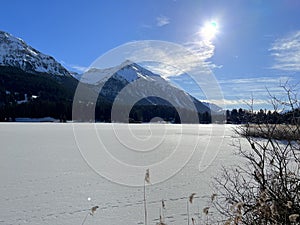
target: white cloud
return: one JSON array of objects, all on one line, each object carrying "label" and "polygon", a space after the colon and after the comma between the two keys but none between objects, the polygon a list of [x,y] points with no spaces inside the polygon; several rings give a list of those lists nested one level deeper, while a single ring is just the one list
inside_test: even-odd
[{"label": "white cloud", "polygon": [[[247,104],[251,104],[251,99],[225,99],[223,100],[210,100],[207,102],[212,103],[217,105],[221,105],[224,104],[228,107],[231,108],[233,106],[244,107],[249,105]],[[269,102],[267,100],[263,99],[255,99],[254,102],[255,106],[269,104]]]},{"label": "white cloud", "polygon": [[280,77],[259,77],[253,78],[235,79],[223,80],[219,80],[219,84],[221,85],[224,96],[232,98],[244,99],[248,99],[252,97],[252,95],[254,99],[264,98],[262,99],[270,99],[270,95],[279,95],[283,94],[283,90],[280,86],[288,81],[292,81],[292,78],[284,76]]},{"label": "white cloud", "polygon": [[161,27],[169,24],[170,22],[170,18],[169,18],[165,16],[158,16],[156,19],[156,25],[159,27]]},{"label": "white cloud", "polygon": [[195,56],[203,62],[203,63],[202,67],[207,71],[211,71],[208,73],[212,73],[212,70],[215,69],[219,69],[223,67],[222,65],[217,65],[208,60],[211,58],[212,58],[215,52],[215,47],[213,43],[213,41],[201,39],[200,38],[197,34],[197,36],[194,40],[187,42],[183,44],[188,50],[192,52],[194,56]]},{"label": "white cloud", "polygon": [[87,71],[89,67],[82,66],[76,65],[69,65],[69,67],[75,70],[77,71],[75,72],[78,72],[83,73]]},{"label": "white cloud", "polygon": [[285,38],[278,39],[273,43],[271,48],[269,50],[274,58],[276,62],[272,67],[273,69],[277,69],[287,71],[299,72],[300,70],[300,31],[298,31]]},{"label": "white cloud", "polygon": [[199,40],[201,41],[188,42],[180,45],[181,51],[176,48],[175,49],[164,49],[164,46],[162,44],[161,49],[156,48],[154,52],[152,48],[145,48],[140,51],[137,55],[137,59],[142,58],[141,55],[151,55],[155,56],[157,63],[150,63],[148,62],[142,65],[151,71],[160,75],[167,79],[172,76],[178,76],[184,73],[192,73],[200,75],[211,75],[214,68],[220,68],[220,66],[215,65],[208,61],[214,54],[215,46],[210,42],[206,42]]},{"label": "white cloud", "polygon": [[[177,76],[186,73],[195,74],[199,75],[203,75],[212,74],[208,66],[208,63],[204,61],[207,57],[205,57],[206,53],[202,53],[203,55],[198,54],[198,55],[193,52],[188,50],[184,45],[179,45],[174,43],[159,41],[146,41],[142,43],[138,43],[129,51],[131,56],[126,58],[135,62],[139,62],[141,65],[155,73],[159,74],[165,78],[172,76]],[[149,62],[149,58],[153,59],[153,63]]]},{"label": "white cloud", "polygon": [[226,99],[226,105],[238,107],[240,103],[240,105],[244,107],[248,107],[246,103],[250,103],[253,97],[253,105],[255,109],[267,107],[268,108],[272,108],[270,101],[272,98],[272,96],[281,97],[279,96],[284,96],[284,91],[282,87],[279,87],[282,85],[289,81],[289,82],[293,82],[293,78],[286,76],[280,76],[282,77],[275,76],[269,77],[257,76],[259,77],[237,79],[219,80],[219,82],[222,88],[223,93]]},{"label": "white cloud", "polygon": [[197,40],[196,41],[188,42],[184,44],[185,47],[190,50],[193,54],[198,55],[196,56],[202,60],[200,61],[205,61],[212,57],[214,54],[215,47],[212,42],[209,41]]},{"label": "white cloud", "polygon": [[177,68],[173,65],[163,63],[155,62],[151,63],[147,62],[144,66],[143,64],[141,65],[153,72],[160,75],[166,79],[168,79],[168,77],[176,76],[181,74],[185,72],[183,71],[178,68]]},{"label": "white cloud", "polygon": [[63,61],[60,61],[60,63],[70,71],[73,72],[83,73],[87,71],[89,67],[81,66],[79,65],[69,64]]},{"label": "white cloud", "polygon": [[198,87],[186,85],[187,91],[192,95],[196,97],[201,100],[207,101],[219,105],[224,105],[224,108],[239,108],[241,107],[246,109],[249,108],[249,104],[253,98],[253,105],[254,109],[267,108],[269,109],[272,108],[271,99],[273,95],[280,98],[285,95],[284,89],[279,85],[284,85],[288,80],[290,84],[296,80],[291,77],[285,76],[273,76],[271,77],[261,76],[257,77],[217,80],[220,86],[224,97],[224,99],[213,99],[215,98],[208,99],[200,92]]},{"label": "white cloud", "polygon": [[293,78],[291,78],[287,76],[283,76],[279,77],[278,76],[274,77],[269,77],[257,76],[259,77],[245,78],[233,79],[219,80],[219,83],[226,84],[243,84],[254,85],[261,84],[265,85],[270,84],[272,85],[277,84],[278,87],[280,83],[284,83]]}]

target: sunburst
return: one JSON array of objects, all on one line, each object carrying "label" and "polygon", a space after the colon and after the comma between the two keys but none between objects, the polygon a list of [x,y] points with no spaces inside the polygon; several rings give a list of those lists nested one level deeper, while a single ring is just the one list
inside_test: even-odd
[{"label": "sunburst", "polygon": [[206,22],[200,30],[200,32],[199,32],[202,38],[207,41],[212,41],[216,36],[218,32],[218,23],[215,21],[209,21],[211,22]]}]

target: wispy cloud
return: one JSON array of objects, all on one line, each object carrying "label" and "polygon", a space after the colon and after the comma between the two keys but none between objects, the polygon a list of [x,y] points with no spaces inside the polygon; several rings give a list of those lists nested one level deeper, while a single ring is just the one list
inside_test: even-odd
[{"label": "wispy cloud", "polygon": [[159,16],[155,18],[155,22],[152,24],[143,23],[139,26],[142,28],[145,29],[152,29],[156,27],[162,27],[167,25],[171,23],[171,22],[170,18],[162,15],[160,16]]},{"label": "wispy cloud", "polygon": [[161,27],[169,24],[170,22],[170,18],[169,18],[165,16],[158,16],[156,19],[156,25],[159,27]]},{"label": "wispy cloud", "polygon": [[[247,109],[251,103],[251,99],[232,99],[214,100],[213,99],[208,101],[208,102],[211,103],[218,105],[224,104],[228,107],[226,108],[232,108],[236,107],[240,108],[241,107]],[[257,110],[257,106],[258,107],[262,105],[265,105],[269,103],[269,101],[265,99],[255,99],[254,105]]]},{"label": "wispy cloud", "polygon": [[277,76],[268,77],[262,76],[258,76],[250,78],[233,79],[223,80],[219,80],[220,85],[222,88],[223,93],[225,97],[225,102],[228,107],[243,107],[247,108],[252,99],[253,99],[253,105],[254,109],[267,108],[271,108],[270,99],[274,96],[278,97],[284,95],[284,89],[279,86],[289,81],[293,81],[292,77],[284,76],[279,77]]},{"label": "wispy cloud", "polygon": [[60,63],[70,71],[73,72],[83,73],[87,71],[89,67],[81,66],[79,65],[69,64],[63,61],[60,61]]},{"label": "wispy cloud", "polygon": [[[159,41],[145,41],[141,43],[136,43],[130,51],[130,56],[126,58],[135,62],[139,62],[141,65],[155,73],[159,74],[165,78],[172,76],[176,76],[180,75],[184,73],[194,74],[198,76],[204,75],[211,74],[206,62],[204,61],[206,57],[200,56],[198,57],[194,52],[190,51],[183,45],[179,45],[174,43]],[[150,62],[149,58],[153,59],[152,63]]]},{"label": "wispy cloud", "polygon": [[197,40],[193,41],[184,43],[184,46],[203,62],[203,66],[208,69],[209,69],[219,68],[223,66],[218,66],[209,61],[208,61],[214,54],[215,47],[211,41]]},{"label": "wispy cloud", "polygon": [[212,42],[209,42],[201,40],[197,40],[193,41],[184,43],[184,46],[189,49],[189,50],[195,54],[203,61],[205,61],[213,56],[214,54],[215,47]]},{"label": "wispy cloud", "polygon": [[270,49],[269,49],[276,62],[272,67],[273,69],[277,69],[287,71],[299,72],[300,70],[300,31],[298,31],[286,37],[278,39],[273,43]]},{"label": "wispy cloud", "polygon": [[170,77],[178,76],[186,73],[202,75],[211,75],[214,68],[221,68],[208,60],[214,55],[214,51],[215,47],[211,42],[207,42],[200,40],[197,41],[189,42],[177,46],[173,49],[166,49],[162,42],[161,49],[157,45],[155,51],[151,48],[145,48],[137,54],[139,58],[142,55],[151,55],[156,58],[156,63],[151,63],[147,62],[143,66],[155,73],[160,75],[167,79]]},{"label": "wispy cloud", "polygon": [[219,83],[224,84],[242,84],[253,85],[255,86],[259,84],[264,86],[272,84],[271,85],[277,84],[278,87],[280,83],[284,83],[293,78],[286,76],[277,77],[279,76],[274,77],[258,76],[257,77],[247,78],[229,79],[223,80],[219,80]]},{"label": "wispy cloud", "polygon": [[224,97],[224,99],[216,99],[212,98],[208,99],[202,92],[202,90],[186,76],[178,76],[175,81],[180,84],[179,86],[186,90],[192,95],[201,100],[211,102],[218,105],[224,105],[224,108],[249,108],[249,104],[253,98],[253,105],[254,109],[267,108],[271,108],[270,100],[272,95],[273,96],[279,97],[284,95],[284,90],[280,86],[288,81],[293,83],[294,79],[292,77],[284,76],[279,77],[277,76],[256,76],[245,78],[230,79],[218,80],[220,86]]},{"label": "wispy cloud", "polygon": [[232,98],[236,98],[245,100],[250,98],[259,99],[261,98],[266,99],[270,98],[269,94],[274,95],[279,95],[283,93],[283,90],[280,85],[292,80],[292,78],[285,76],[280,77],[259,77],[251,78],[235,79],[223,80],[219,80],[219,84],[220,84],[224,93],[224,96]]},{"label": "wispy cloud", "polygon": [[75,70],[77,71],[75,72],[81,72],[82,73],[87,71],[88,69],[88,67],[76,65],[70,65],[71,68]]}]

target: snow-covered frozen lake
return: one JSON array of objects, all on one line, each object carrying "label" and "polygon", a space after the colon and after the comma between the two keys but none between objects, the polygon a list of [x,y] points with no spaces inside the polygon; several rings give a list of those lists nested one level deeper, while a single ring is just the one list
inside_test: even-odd
[{"label": "snow-covered frozen lake", "polygon": [[[136,158],[132,152],[128,153],[123,151],[126,145],[116,137],[118,130],[128,129],[127,124],[113,129],[113,124],[62,124],[40,123],[1,123],[0,128],[1,154],[0,161],[0,224],[24,224],[39,225],[43,224],[60,225],[81,225],[90,208],[96,205],[100,206],[95,215],[87,217],[85,224],[131,225],[144,223],[143,198],[143,187],[139,186],[122,185],[104,178],[98,174],[98,168],[93,168],[93,162],[88,159],[84,160],[85,152],[80,152],[79,148],[84,145],[84,140],[89,140],[90,134],[96,131],[106,149],[111,149],[111,154],[118,156],[128,164],[155,164],[161,157],[166,158],[179,143],[183,143],[178,152],[179,158],[183,157],[187,150],[193,147],[193,137],[197,137],[197,143],[189,161],[179,172],[165,180],[155,172],[150,170],[150,177],[153,184],[147,186],[148,218],[148,224],[156,224],[162,199],[166,202],[165,223],[180,225],[187,223],[186,205],[187,197],[195,191],[197,197],[190,210],[191,214],[198,212],[202,213],[202,208],[207,206],[212,191],[209,185],[213,177],[218,176],[221,165],[229,165],[235,162],[234,150],[231,145],[234,125],[186,125],[183,134],[181,125],[171,125],[163,124],[151,125],[152,130],[149,134],[149,125],[142,124],[129,126],[132,133],[143,138],[151,134],[154,138],[151,142],[159,142],[158,138],[163,137],[163,144],[157,146],[158,152],[145,158],[143,152],[138,152]],[[129,178],[121,181],[123,184],[137,178],[129,177],[128,172],[124,171],[117,171],[120,177]],[[167,172],[178,165],[176,161],[165,163]],[[113,169],[104,160],[101,164],[106,168]],[[199,172],[199,162],[202,169]],[[160,133],[163,129],[167,133]],[[218,152],[218,145],[222,146]],[[162,171],[161,176],[165,176]]]}]

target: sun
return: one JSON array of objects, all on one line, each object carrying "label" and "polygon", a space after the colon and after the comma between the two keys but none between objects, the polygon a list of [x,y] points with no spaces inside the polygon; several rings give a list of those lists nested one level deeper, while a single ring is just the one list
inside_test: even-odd
[{"label": "sun", "polygon": [[202,38],[207,41],[211,41],[215,38],[217,33],[218,33],[218,25],[216,21],[209,21],[211,22],[206,22],[201,29],[200,32],[199,32]]}]

